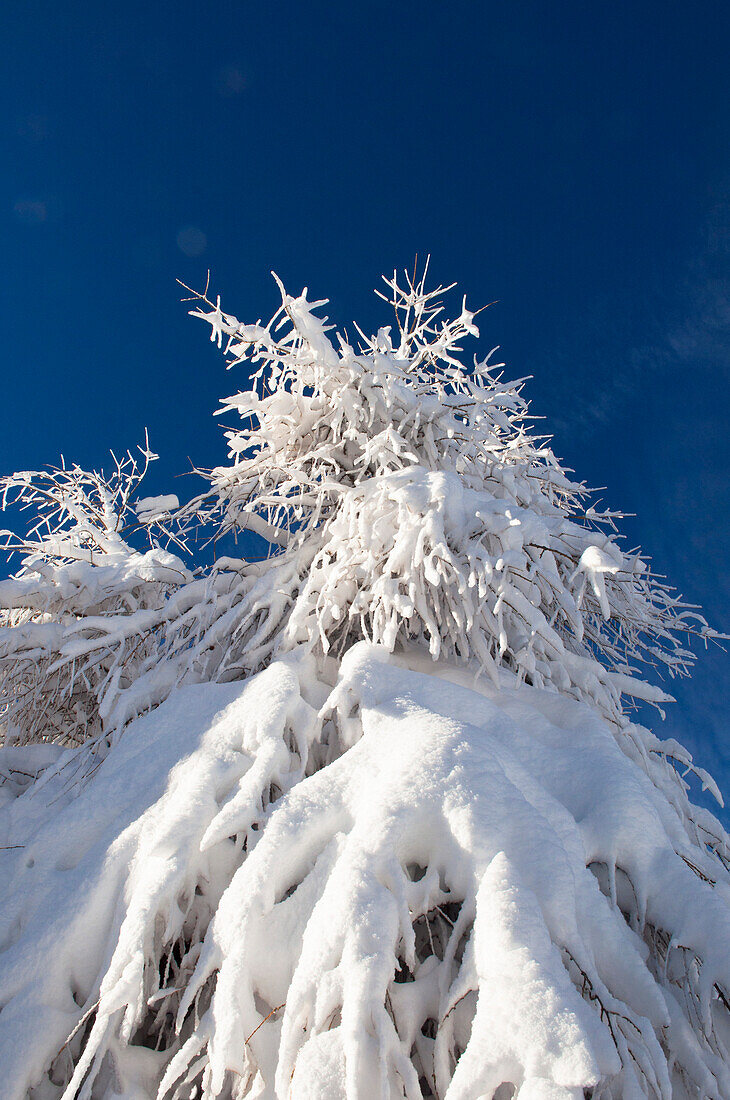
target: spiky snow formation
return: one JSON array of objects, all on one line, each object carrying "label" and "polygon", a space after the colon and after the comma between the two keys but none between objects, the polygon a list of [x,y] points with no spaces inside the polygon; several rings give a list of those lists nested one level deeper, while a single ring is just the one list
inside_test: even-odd
[{"label": "spiky snow formation", "polygon": [[[0,584],[0,718],[7,747],[0,750],[0,860],[7,885],[0,907],[0,1066],[6,1095],[40,1100],[157,1097],[161,1100],[437,1098],[441,1100],[672,1097],[730,1100],[730,840],[710,813],[691,804],[682,770],[717,791],[683,748],[632,723],[622,709],[622,695],[660,703],[669,696],[640,678],[637,661],[683,674],[692,660],[680,637],[713,632],[616,539],[615,514],[597,512],[528,423],[520,384],[508,384],[485,362],[462,365],[459,343],[477,329],[465,304],[456,322],[441,322],[438,300],[421,283],[388,281],[397,324],[358,346],[332,341],[316,304],[286,295],[269,325],[243,325],[200,294],[196,310],[235,363],[248,362],[252,388],[222,403],[245,421],[228,432],[231,462],[209,473],[210,491],[179,509],[173,497],[139,498],[144,466],[124,458],[110,478],[73,468],[4,478],[5,496],[34,515],[29,533],[7,539],[24,558],[19,575]],[[249,528],[268,541],[271,553],[260,563],[220,557],[209,570],[182,561],[188,539]]]}]

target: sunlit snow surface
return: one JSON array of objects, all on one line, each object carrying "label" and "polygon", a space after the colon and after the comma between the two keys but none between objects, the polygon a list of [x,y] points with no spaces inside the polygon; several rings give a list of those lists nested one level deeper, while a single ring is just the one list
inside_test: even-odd
[{"label": "sunlit snow surface", "polygon": [[523,1100],[594,1097],[730,1097],[721,996],[730,988],[730,878],[681,815],[685,795],[655,737],[633,726],[621,734],[580,703],[504,679],[503,689],[431,663],[410,669],[381,649],[361,643],[318,681],[312,661],[293,654],[245,683],[180,687],[156,710],[131,724],[101,764],[85,749],[63,754],[32,786],[0,807],[0,1063],[4,1097],[292,1097],[298,1100],[432,1096],[447,1100],[518,1096]]}]

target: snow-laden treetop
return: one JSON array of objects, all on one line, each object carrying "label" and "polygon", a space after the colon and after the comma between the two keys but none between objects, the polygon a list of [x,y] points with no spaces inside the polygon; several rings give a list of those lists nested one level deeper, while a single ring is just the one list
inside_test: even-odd
[{"label": "snow-laden treetop", "polygon": [[[475,662],[493,675],[501,665],[530,682],[588,699],[610,717],[618,715],[621,692],[659,702],[667,696],[630,678],[635,658],[666,666],[671,675],[685,672],[691,657],[677,639],[687,633],[708,634],[707,627],[649,572],[645,558],[620,549],[612,514],[590,507],[585,486],[571,481],[543,437],[532,434],[521,382],[506,382],[490,359],[466,361],[461,344],[479,332],[465,299],[456,320],[444,320],[441,296],[451,287],[430,291],[407,276],[404,288],[394,277],[386,282],[396,321],[354,348],[340,333],[333,339],[321,308],[327,304],[288,295],[280,284],[283,304],[267,326],[243,324],[207,301],[192,313],[211,324],[211,339],[224,347],[230,365],[247,364],[252,385],[223,401],[223,412],[238,412],[245,426],[227,433],[232,464],[212,471],[212,515],[224,531],[249,526],[285,550],[283,557],[296,563],[297,583],[283,637],[287,645],[307,640],[339,655],[362,637],[392,649],[417,643],[431,654]],[[193,506],[198,516],[206,504],[199,499]]]},{"label": "snow-laden treetop", "polygon": [[[281,306],[268,324],[245,324],[200,293],[192,314],[205,320],[231,366],[245,366],[248,387],[223,400],[222,412],[240,415],[241,427],[226,431],[231,461],[209,473],[210,491],[178,509],[175,496],[138,499],[142,472],[128,456],[108,479],[73,468],[3,478],[3,501],[19,500],[36,520],[30,535],[7,542],[25,555],[19,577],[0,584],[7,627],[0,636],[6,721],[43,739],[56,735],[52,713],[39,722],[20,721],[40,680],[57,683],[57,726],[66,739],[118,726],[161,700],[181,680],[233,679],[264,666],[274,655],[301,644],[337,657],[363,638],[397,651],[405,645],[480,668],[495,679],[500,668],[537,687],[546,687],[588,702],[611,720],[622,721],[621,694],[661,703],[670,697],[635,673],[636,660],[682,675],[693,658],[683,644],[688,634],[711,635],[708,626],[651,573],[642,555],[622,549],[614,526],[619,514],[593,508],[586,487],[570,479],[544,438],[533,434],[521,382],[507,382],[490,358],[467,360],[461,345],[479,332],[465,299],[456,320],[446,320],[441,298],[451,287],[428,291],[422,278],[384,279],[396,321],[368,339],[359,329],[357,347],[330,328],[321,302],[281,292]],[[179,559],[158,548],[161,539],[183,542],[202,528],[216,535],[247,528],[263,536],[271,546],[267,561],[252,563],[224,558],[194,577]],[[147,528],[152,549],[140,554],[126,539],[135,525]]]}]

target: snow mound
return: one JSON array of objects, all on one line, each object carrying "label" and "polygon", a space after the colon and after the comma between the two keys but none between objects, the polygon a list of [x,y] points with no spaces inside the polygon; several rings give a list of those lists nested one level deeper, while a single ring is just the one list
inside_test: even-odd
[{"label": "snow mound", "polygon": [[728,1005],[730,986],[730,893],[725,850],[707,845],[716,821],[685,815],[686,794],[669,762],[670,749],[638,726],[612,727],[584,704],[503,677],[499,685],[475,683],[466,671],[424,661],[428,675],[381,648],[361,642],[318,680],[312,659],[298,650],[244,683],[180,687],[155,711],[132,723],[89,780],[90,748],[68,752],[27,791],[0,809],[0,850],[6,888],[0,912],[0,1055],[7,1097],[285,1098],[549,1098],[730,1097]]}]

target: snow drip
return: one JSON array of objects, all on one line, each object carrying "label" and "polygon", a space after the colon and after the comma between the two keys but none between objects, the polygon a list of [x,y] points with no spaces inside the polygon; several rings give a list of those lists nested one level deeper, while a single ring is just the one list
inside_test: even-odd
[{"label": "snow drip", "polygon": [[8,1098],[285,1098],[540,1098],[729,1097],[727,995],[730,990],[730,878],[685,810],[686,794],[657,739],[637,725],[620,731],[583,704],[505,679],[498,689],[444,663],[415,671],[380,647],[360,643],[343,660],[333,688],[317,677],[311,659],[299,650],[242,684],[180,687],[151,714],[134,721],[88,783],[74,785],[86,748],[67,752],[32,787],[0,810],[4,897],[0,926],[0,1065]]}]

